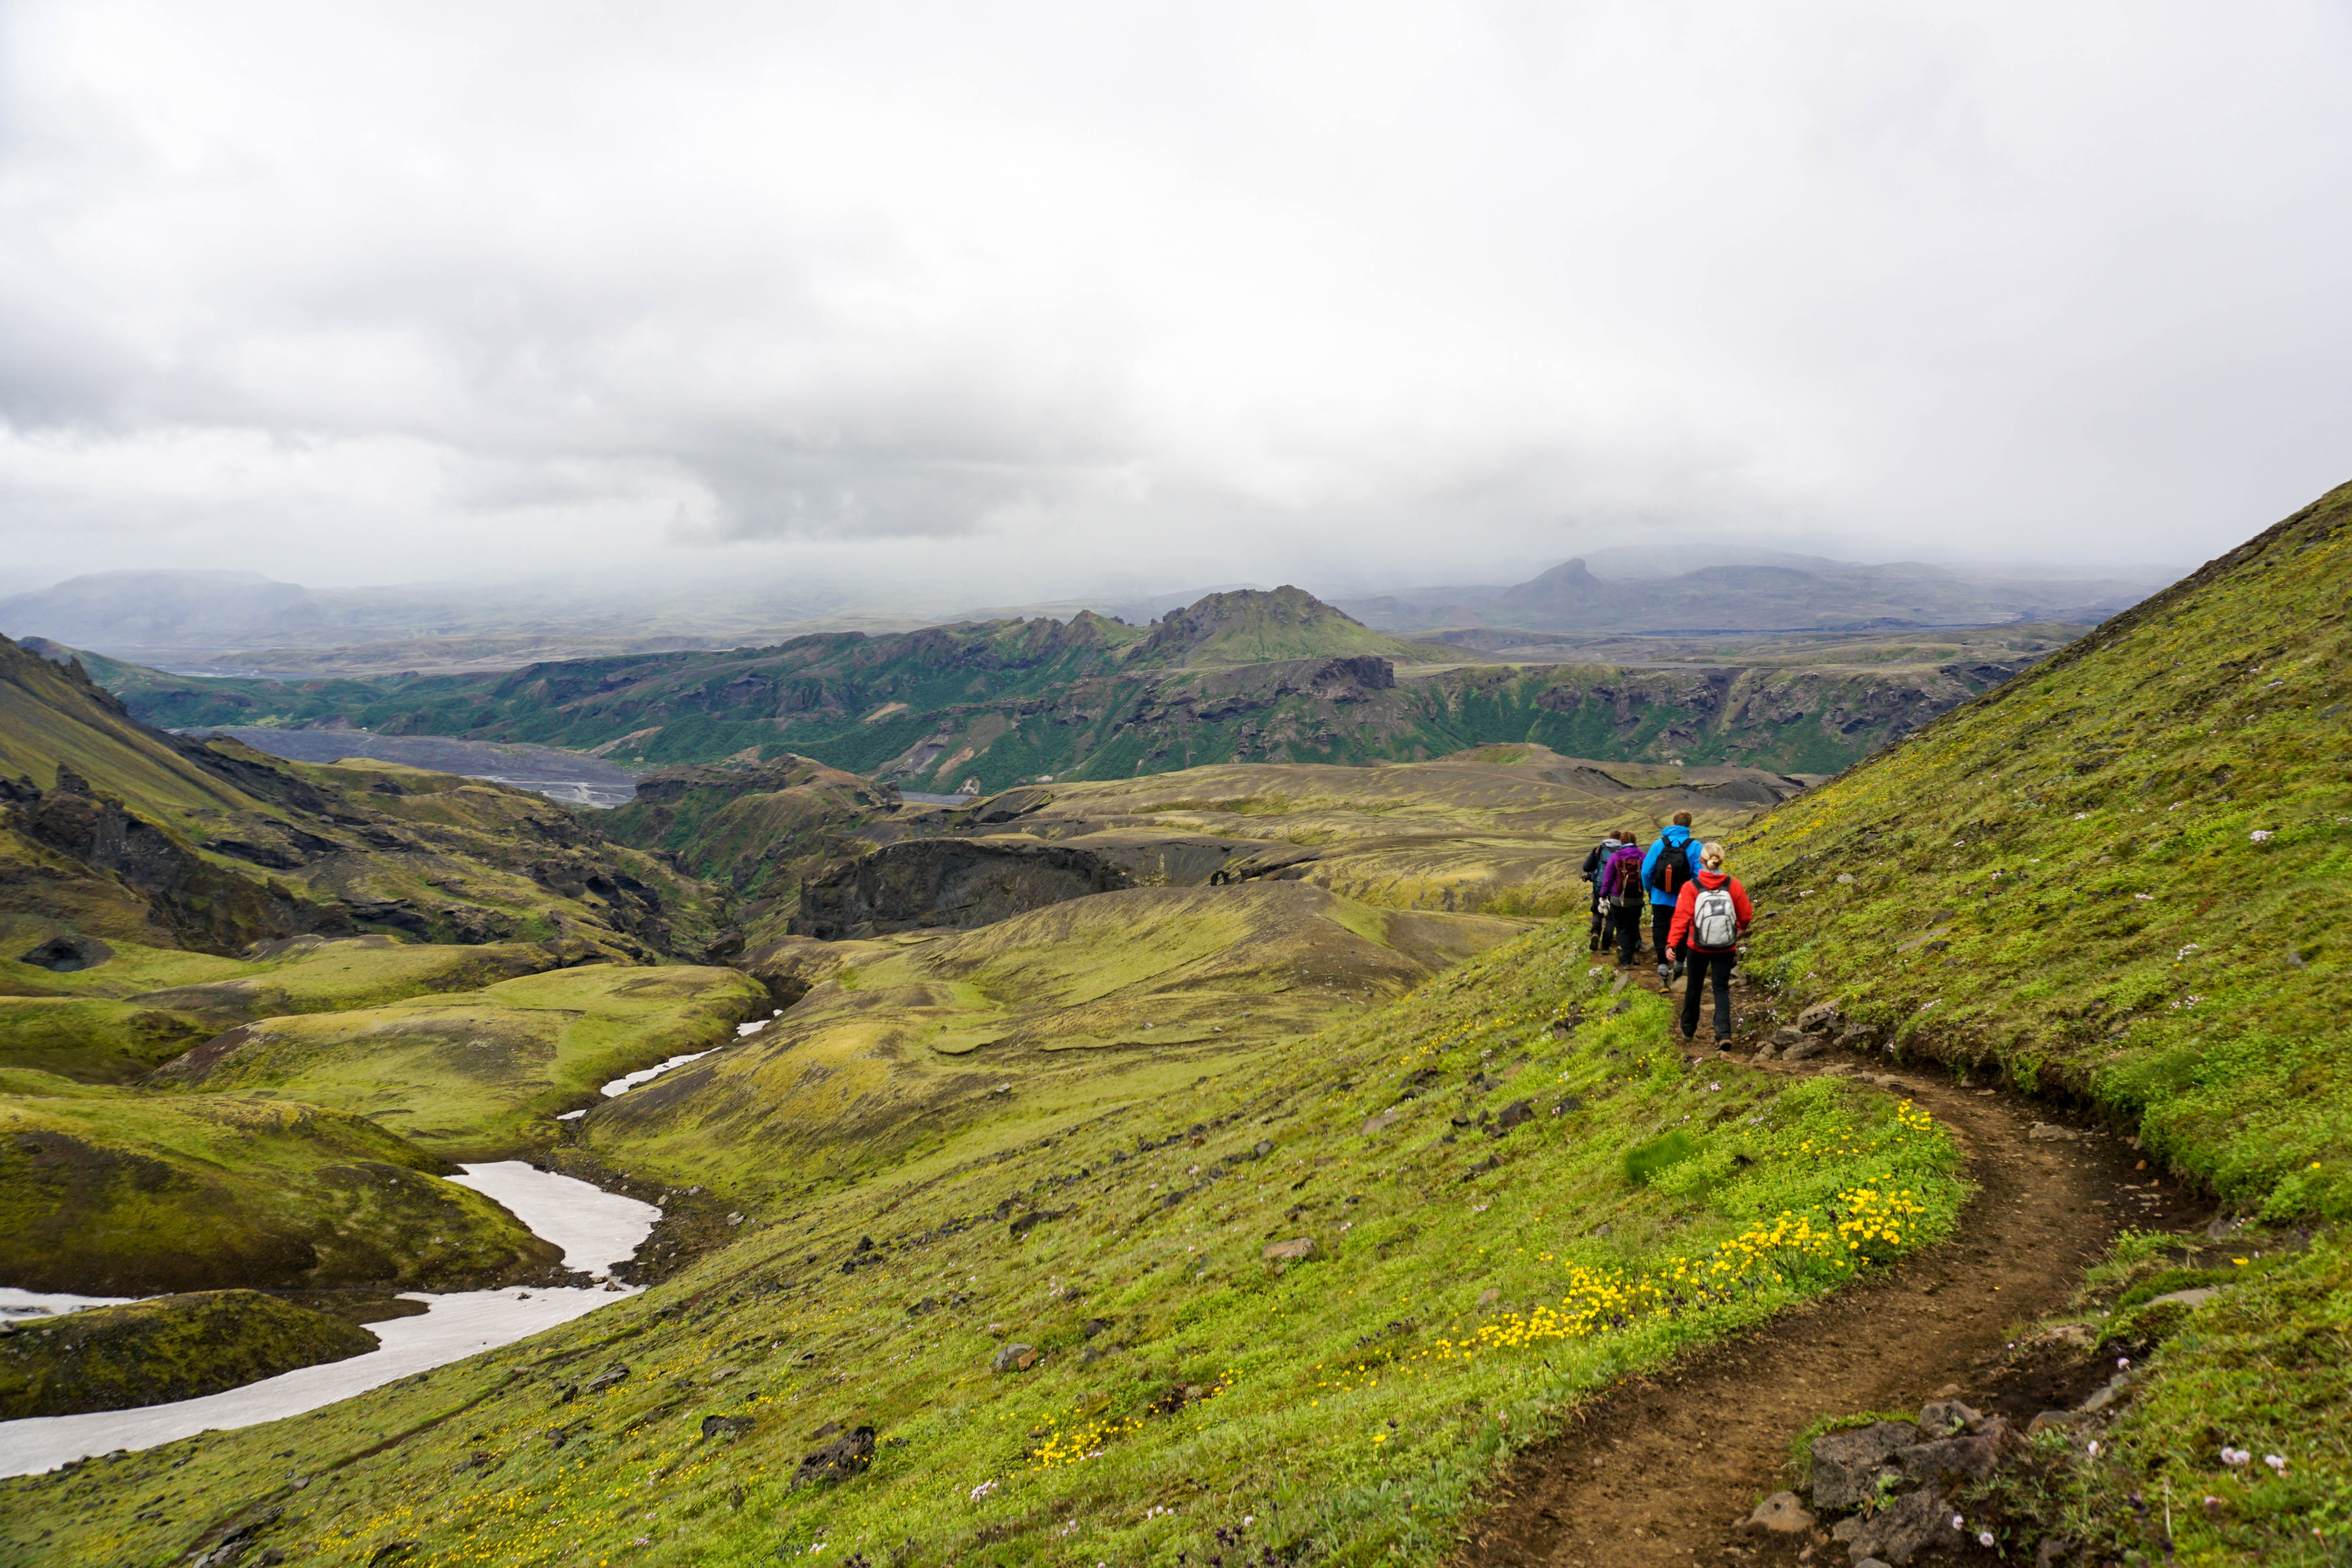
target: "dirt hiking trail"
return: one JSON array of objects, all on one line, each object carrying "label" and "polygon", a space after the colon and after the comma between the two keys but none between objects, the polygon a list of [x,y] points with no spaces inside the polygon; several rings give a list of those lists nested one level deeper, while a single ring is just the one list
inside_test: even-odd
[{"label": "dirt hiking trail", "polygon": [[[1937,1067],[1890,1071],[1851,1057],[1759,1070],[1840,1074],[1909,1097],[1954,1132],[1976,1188],[1949,1242],[1860,1279],[1829,1297],[1645,1377],[1624,1382],[1575,1410],[1566,1431],[1525,1453],[1466,1527],[1455,1564],[1620,1568],[1655,1564],[1795,1563],[1807,1541],[1766,1541],[1736,1530],[1759,1498],[1793,1484],[1787,1467],[1793,1437],[1822,1415],[1910,1409],[1956,1386],[1958,1398],[2021,1425],[2041,1409],[2070,1405],[2090,1387],[2044,1387],[1999,1365],[2017,1325],[2065,1305],[2084,1268],[2100,1259],[2124,1226],[2182,1227],[2211,1206],[2176,1183],[2134,1168],[2137,1158],[2122,1139],[2057,1129],[2057,1112],[1990,1090],[1961,1087]],[[1806,1562],[1843,1563],[1843,1546],[1814,1549]]]}]

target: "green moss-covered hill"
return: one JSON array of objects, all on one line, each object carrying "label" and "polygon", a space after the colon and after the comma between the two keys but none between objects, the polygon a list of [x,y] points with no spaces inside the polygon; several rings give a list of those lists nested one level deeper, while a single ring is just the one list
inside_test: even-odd
[{"label": "green moss-covered hill", "polygon": [[1384,1004],[1465,958],[1517,935],[1525,921],[1376,909],[1288,882],[1231,888],[1138,888],[1072,900],[971,931],[915,932],[872,942],[792,941],[758,962],[764,973],[792,973],[813,990],[744,1043],[589,1112],[580,1139],[611,1165],[707,1186],[736,1202],[776,1199],[812,1184],[835,1185],[903,1163],[912,1151],[946,1148],[975,1123],[995,1122],[1015,1100],[1027,1119],[1183,1094],[1195,1077]]},{"label": "green moss-covered hill", "polygon": [[23,959],[37,955],[52,935],[50,922],[0,913],[0,954],[16,955],[0,960],[0,1066],[35,1068],[89,1082],[128,1082],[238,1025],[271,1016],[370,1006],[436,993],[467,990],[559,967],[563,954],[551,943],[498,943],[471,946],[402,943],[382,934],[332,939],[307,935],[262,945],[251,958],[238,959],[121,941],[104,943],[105,955],[85,967],[60,972]]},{"label": "green moss-covered hill", "polygon": [[122,1409],[198,1397],[297,1369],[368,1352],[377,1347],[375,1336],[355,1323],[247,1289],[165,1296],[84,1310],[51,1321],[35,1320],[0,1325],[0,1419]]},{"label": "green moss-covered hill", "polygon": [[[1799,998],[1829,1000],[1894,1032],[1898,1050],[2000,1072],[2029,1089],[2089,1100],[2137,1135],[2155,1164],[2214,1191],[2244,1220],[2243,1253],[2293,1251],[2294,1262],[2231,1293],[2167,1345],[2106,1462],[2085,1472],[2074,1522],[2128,1552],[2158,1552],[2126,1499],[2215,1499],[2175,1514],[2184,1562],[2318,1562],[2307,1529],[2352,1520],[2344,1367],[2352,1257],[2341,1231],[2352,1200],[2352,487],[2338,489],[2068,648],[2032,673],[1769,816],[1739,851],[1751,888],[1786,916],[1766,923],[1758,951]],[[2286,1475],[2265,1491],[2220,1458],[2224,1445],[2282,1457]]]},{"label": "green moss-covered hill", "polygon": [[258,940],[374,930],[426,941],[567,940],[637,955],[697,948],[710,931],[705,890],[654,857],[611,842],[578,814],[520,789],[386,764],[314,766],[280,762],[229,742],[205,745],[146,727],[73,665],[60,666],[0,637],[0,910],[99,939],[232,953]]},{"label": "green moss-covered hill", "polygon": [[498,1160],[541,1151],[556,1141],[558,1113],[590,1104],[607,1080],[677,1056],[709,1051],[733,1039],[735,1026],[769,1012],[767,986],[736,969],[594,964],[384,1005],[274,1017],[228,1031],[160,1068],[152,1081],[255,1099],[327,1107],[369,1117],[420,1147],[457,1161]]},{"label": "green moss-covered hill", "polygon": [[558,1250],[531,1235],[499,1205],[441,1177],[456,1169],[361,1117],[310,1106],[224,1095],[162,1095],[80,1084],[38,1072],[0,1069],[0,1284],[34,1290],[125,1296],[239,1287],[289,1289],[464,1289],[545,1276],[560,1260]]}]

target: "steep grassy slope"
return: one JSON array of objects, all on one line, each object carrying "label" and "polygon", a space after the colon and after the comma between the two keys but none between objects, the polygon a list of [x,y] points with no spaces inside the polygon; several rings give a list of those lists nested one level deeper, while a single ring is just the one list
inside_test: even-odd
[{"label": "steep grassy slope", "polygon": [[468,1288],[546,1273],[560,1257],[494,1203],[438,1177],[455,1169],[361,1118],[313,1107],[226,1096],[159,1096],[85,1085],[24,1069],[0,1069],[0,1285],[118,1296],[228,1288]]},{"label": "steep grassy slope", "polygon": [[635,800],[605,816],[600,826],[617,841],[670,855],[694,874],[727,889],[740,903],[734,920],[751,932],[789,917],[803,880],[836,858],[875,847],[862,833],[898,803],[896,795],[864,778],[790,754],[768,763],[664,770],[640,780]]},{"label": "steep grassy slope", "polygon": [[604,1082],[680,1054],[708,1050],[733,1037],[734,1026],[767,1009],[763,984],[734,970],[677,966],[641,967],[593,964],[378,1006],[275,1017],[229,1031],[161,1068],[154,1080],[256,1099],[302,1102],[369,1116],[425,1150],[460,1161],[509,1158],[543,1149],[556,1139],[556,1114],[588,1103]]},{"label": "steep grassy slope", "polygon": [[[1828,998],[1895,1033],[1896,1049],[2000,1070],[2029,1088],[2084,1097],[2135,1130],[2154,1161],[2216,1192],[2257,1226],[2240,1245],[2248,1255],[2311,1237],[2294,1263],[2242,1289],[2166,1347],[2124,1439],[2083,1474],[2078,1525],[2132,1551],[2158,1551],[2124,1495],[2217,1499],[2175,1517],[2184,1560],[2287,1562],[2316,1551],[2302,1526],[2352,1521],[2352,1458],[2342,1446],[2343,1328],[2352,1259],[2337,1226],[2352,1214],[2352,1080],[2345,1007],[2352,984],[2352,486],[2333,493],[2076,644],[2032,674],[1772,815],[1742,851],[1751,887],[1789,915],[1766,925],[1759,952],[1798,998]],[[2287,1477],[2266,1491],[2219,1458],[2224,1444],[2283,1457]]]},{"label": "steep grassy slope", "polygon": [[[950,1145],[872,1181],[754,1219],[744,1240],[677,1280],[567,1328],[302,1418],[303,1491],[286,1486],[286,1429],[222,1433],[135,1456],[107,1470],[27,1478],[0,1489],[0,1542],[111,1561],[160,1563],[282,1505],[254,1540],[301,1561],[365,1563],[400,1540],[434,1563],[738,1564],[823,1552],[827,1560],[904,1564],[1206,1561],[1433,1562],[1471,1490],[1575,1395],[1816,1291],[1945,1231],[1959,1198],[1952,1144],[1923,1119],[1854,1084],[1767,1079],[1733,1065],[1690,1068],[1665,1043],[1663,1003],[1637,992],[1614,1010],[1571,932],[1528,935],[1387,1006],[1297,1043],[1206,1065],[1181,1087],[1097,1106],[1031,1105],[1017,1092]],[[870,1426],[872,1468],[841,1482],[793,1485],[811,1450]],[[1312,1255],[1277,1270],[1261,1246],[1311,1238]],[[614,1364],[626,1374],[559,1405],[563,1387]]]},{"label": "steep grassy slope", "polygon": [[812,1183],[836,1184],[901,1162],[912,1148],[934,1149],[1018,1099],[1024,1116],[1056,1115],[1181,1089],[1202,1070],[1385,1003],[1454,963],[1517,934],[1518,921],[1378,910],[1291,883],[1231,889],[1138,889],[1078,898],[972,931],[848,942],[791,942],[759,963],[762,973],[795,972],[814,989],[751,1039],[589,1113],[580,1138],[612,1164],[754,1201]]},{"label": "steep grassy slope", "polygon": [[145,728],[74,667],[60,667],[0,637],[0,908],[91,935],[233,953],[256,940],[373,928],[434,941],[573,938],[589,947],[646,955],[677,948],[697,952],[710,931],[705,889],[651,857],[611,844],[576,814],[522,790],[384,764],[334,768],[280,763],[230,742],[205,746]]}]

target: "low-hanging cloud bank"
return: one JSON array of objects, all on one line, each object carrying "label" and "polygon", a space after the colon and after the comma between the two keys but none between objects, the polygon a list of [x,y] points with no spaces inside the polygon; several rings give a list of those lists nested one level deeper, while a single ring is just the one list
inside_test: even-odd
[{"label": "low-hanging cloud bank", "polygon": [[1187,580],[1475,581],[1606,544],[1730,531],[1862,554],[2195,560],[2346,475],[2352,297],[2340,288],[2352,161],[2352,24],[2339,6],[1717,5],[339,6],[26,0],[0,14],[0,533],[16,582],[118,565],[257,567],[316,582],[385,581],[710,554],[751,570],[882,570],[1043,595],[1108,572]]}]

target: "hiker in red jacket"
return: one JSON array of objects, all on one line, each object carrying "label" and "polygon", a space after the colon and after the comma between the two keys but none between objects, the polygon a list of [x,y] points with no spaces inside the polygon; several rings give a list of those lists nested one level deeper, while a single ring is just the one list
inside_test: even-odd
[{"label": "hiker in red jacket", "polygon": [[1668,938],[1668,949],[1687,960],[1687,982],[1681,1016],[1681,1029],[1686,1042],[1695,1038],[1699,1018],[1703,985],[1711,976],[1715,1001],[1714,1038],[1717,1049],[1726,1048],[1733,1032],[1728,983],[1739,943],[1753,920],[1752,905],[1742,885],[1722,870],[1725,855],[1721,843],[1708,842],[1702,847],[1692,880],[1680,889]]}]

